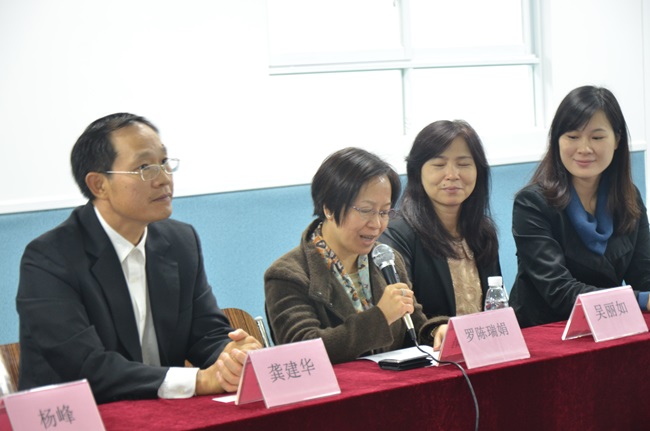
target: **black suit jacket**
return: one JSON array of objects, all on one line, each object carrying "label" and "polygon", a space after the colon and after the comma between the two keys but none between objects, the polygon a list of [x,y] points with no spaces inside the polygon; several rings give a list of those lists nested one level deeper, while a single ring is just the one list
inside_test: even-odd
[{"label": "black suit jacket", "polygon": [[[445,322],[446,318],[456,316],[456,308],[454,288],[448,263],[445,259],[432,257],[426,252],[422,243],[408,223],[402,217],[391,221],[388,227],[380,238],[381,242],[388,244],[401,254],[405,262],[417,301],[422,305],[424,314],[430,319],[439,316],[446,317],[440,321]],[[484,296],[487,289],[487,278],[491,276],[500,276],[502,271],[498,260],[491,265],[481,267],[477,264],[482,290]]]},{"label": "black suit jacket", "polygon": [[232,329],[218,306],[205,274],[199,239],[191,226],[177,221],[166,220],[149,224],[146,246],[146,272],[150,301],[160,354],[161,368],[144,365],[133,308],[123,271],[115,250],[96,215],[92,203],[74,210],[68,219],[59,226],[31,242],[26,248],[21,262],[19,288],[16,300],[20,323],[20,390],[87,378],[98,403],[127,398],[154,398],[170,366],[184,366],[185,359],[202,368],[212,364],[229,341],[227,335]]},{"label": "black suit jacket", "polygon": [[633,231],[624,235],[614,233],[610,238],[603,256],[597,255],[586,248],[565,212],[550,207],[538,186],[532,185],[523,189],[516,195],[513,210],[513,233],[517,249],[518,273],[510,295],[510,302],[522,327],[538,325],[568,319],[579,294],[606,288],[620,286],[624,281],[638,291],[650,291],[650,237],[646,209],[637,190],[637,200],[640,206],[642,215]]}]

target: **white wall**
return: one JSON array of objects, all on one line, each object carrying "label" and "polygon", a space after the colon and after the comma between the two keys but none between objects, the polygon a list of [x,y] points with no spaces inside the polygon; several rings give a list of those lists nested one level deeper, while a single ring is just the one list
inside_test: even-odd
[{"label": "white wall", "polygon": [[247,179],[245,158],[263,149],[264,128],[256,125],[265,115],[264,94],[267,80],[266,5],[265,0],[192,0],[184,1],[158,0],[0,0],[0,147],[4,162],[0,174],[0,212],[62,207],[81,202],[81,196],[70,173],[69,151],[85,127],[96,118],[115,112],[131,112],[148,117],[158,126],[172,156],[181,158],[181,180],[176,183],[177,195],[215,191],[215,183],[227,188],[246,188],[256,185]]},{"label": "white wall", "polygon": [[[269,101],[268,53],[265,0],[115,0],[108,2],[97,0],[0,0],[0,148],[4,163],[0,173],[0,213],[72,206],[83,201],[69,173],[69,154],[71,146],[87,124],[105,114],[124,110],[148,117],[160,128],[171,155],[182,159],[181,171],[176,176],[176,195],[186,195],[307,183],[326,154],[343,146],[359,144],[361,137],[347,132],[338,139],[319,142],[317,134],[296,137],[286,132],[292,119],[272,119],[274,105]],[[545,0],[537,4],[542,14],[544,93],[547,124],[560,100],[574,87],[585,84],[605,85],[614,91],[622,105],[631,129],[633,148],[642,150],[648,142],[650,93],[647,82],[650,45],[650,2],[642,0]],[[545,148],[545,129],[522,131],[514,127],[500,134],[483,136],[491,163],[498,164],[536,160]],[[365,147],[383,155],[402,172],[404,149],[409,147],[412,137],[393,136],[363,141]]]},{"label": "white wall", "polygon": [[[586,84],[605,85],[613,91],[623,108],[633,140],[647,142],[648,116],[644,98],[645,85],[650,84],[646,77],[650,71],[645,69],[644,61],[647,54],[644,50],[644,15],[650,7],[650,2],[641,0],[554,0],[547,3],[549,20],[544,27],[547,50],[544,54],[547,67],[550,92],[550,108],[554,108],[565,94],[575,87]],[[647,34],[650,28],[645,28]]]}]

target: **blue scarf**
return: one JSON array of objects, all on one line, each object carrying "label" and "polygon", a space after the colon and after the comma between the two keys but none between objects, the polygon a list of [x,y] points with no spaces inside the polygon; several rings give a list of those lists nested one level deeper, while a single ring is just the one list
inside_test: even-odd
[{"label": "blue scarf", "polygon": [[572,183],[571,186],[571,199],[565,211],[580,238],[585,246],[593,252],[599,255],[604,255],[607,245],[609,239],[613,233],[613,216],[607,210],[608,179],[604,174],[601,178],[597,193],[597,201],[595,217],[585,210]]}]

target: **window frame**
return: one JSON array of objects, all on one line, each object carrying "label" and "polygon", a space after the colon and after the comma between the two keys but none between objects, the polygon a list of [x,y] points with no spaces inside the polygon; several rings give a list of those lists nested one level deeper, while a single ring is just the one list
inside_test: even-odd
[{"label": "window frame", "polygon": [[[270,77],[282,75],[397,70],[401,72],[403,107],[402,130],[404,142],[411,141],[417,131],[410,126],[414,109],[413,104],[411,74],[415,69],[483,67],[488,66],[527,66],[531,67],[533,107],[532,127],[511,131],[507,135],[484,133],[483,140],[488,150],[488,157],[491,163],[496,165],[529,161],[541,157],[545,148],[547,122],[549,118],[544,70],[544,63],[542,59],[542,12],[540,4],[535,0],[521,0],[521,9],[523,41],[521,45],[498,46],[474,48],[426,49],[416,50],[412,45],[409,26],[410,16],[410,0],[394,0],[395,5],[399,5],[402,49],[396,49],[319,53],[297,53],[271,56],[269,63],[269,73]],[[522,138],[532,140],[541,144],[531,149],[521,149],[519,144]],[[490,142],[498,142],[498,150],[494,156],[490,157]]]}]

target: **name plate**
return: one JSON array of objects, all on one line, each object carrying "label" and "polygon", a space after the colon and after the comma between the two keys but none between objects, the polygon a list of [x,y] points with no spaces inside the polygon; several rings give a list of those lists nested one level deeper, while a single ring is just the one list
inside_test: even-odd
[{"label": "name plate", "polygon": [[440,350],[440,361],[450,361],[457,362],[465,360],[468,369],[514,360],[530,358],[530,354],[528,350],[519,325],[512,308],[507,308],[453,317],[449,319],[448,329]]},{"label": "name plate", "polygon": [[239,384],[235,402],[238,405],[263,400],[267,408],[322,397],[339,394],[340,388],[322,340],[317,339],[282,345],[257,350],[249,351]]},{"label": "name plate", "polygon": [[596,342],[620,338],[649,331],[631,286],[624,286],[614,288],[591,292],[578,295],[570,316],[562,336],[562,340],[573,339],[591,334]]},{"label": "name plate", "polygon": [[[0,406],[0,430],[45,430],[68,431],[106,431],[88,383],[86,379],[69,383],[41,387],[30,390],[18,392],[4,396],[0,401],[3,405],[9,421],[2,421],[2,406]],[[5,428],[8,422],[11,428]]]}]

